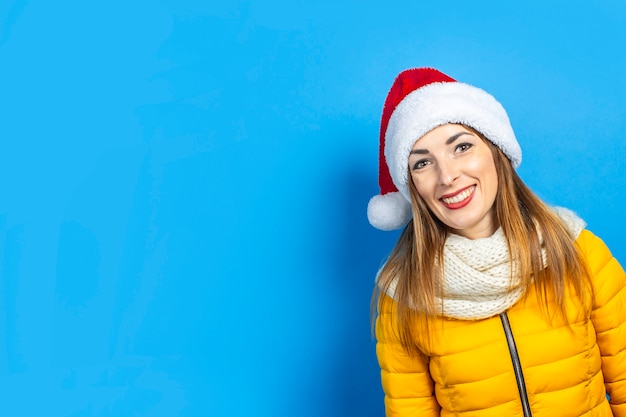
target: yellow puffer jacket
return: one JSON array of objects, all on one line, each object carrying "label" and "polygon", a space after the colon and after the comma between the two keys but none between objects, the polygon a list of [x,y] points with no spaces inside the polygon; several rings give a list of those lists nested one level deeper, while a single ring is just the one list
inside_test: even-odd
[{"label": "yellow puffer jacket", "polygon": [[[440,317],[431,321],[430,345],[418,340],[422,357],[408,357],[401,346],[394,329],[394,303],[384,303],[387,307],[379,313],[376,324],[377,348],[387,417],[426,416],[501,417],[524,416],[530,411],[534,417],[587,416],[611,416],[626,417],[626,275],[603,242],[585,229],[576,240],[589,264],[595,290],[593,310],[589,318],[583,314],[575,297],[567,293],[567,312],[569,327],[557,316],[548,321],[533,289],[505,313],[505,318],[499,316],[477,321],[454,320]],[[505,332],[503,319],[508,319],[518,358],[530,410],[524,411],[511,353]]]}]

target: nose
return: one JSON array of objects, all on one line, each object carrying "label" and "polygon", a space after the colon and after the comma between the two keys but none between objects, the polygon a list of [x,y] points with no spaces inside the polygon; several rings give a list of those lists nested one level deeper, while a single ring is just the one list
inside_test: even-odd
[{"label": "nose", "polygon": [[449,186],[453,184],[454,182],[460,175],[459,171],[453,161],[442,160],[438,165],[439,181],[441,185]]}]

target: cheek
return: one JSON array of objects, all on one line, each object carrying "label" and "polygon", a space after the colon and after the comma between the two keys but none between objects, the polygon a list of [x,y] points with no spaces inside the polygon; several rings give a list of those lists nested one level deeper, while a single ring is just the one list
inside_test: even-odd
[{"label": "cheek", "polygon": [[489,197],[494,199],[498,189],[498,180],[497,171],[495,165],[492,161],[490,163],[486,163],[483,170],[488,192],[490,193]]},{"label": "cheek", "polygon": [[413,176],[411,180],[416,190],[418,195],[428,204],[429,201],[431,201],[434,190],[434,186],[427,176],[423,175],[418,179]]}]

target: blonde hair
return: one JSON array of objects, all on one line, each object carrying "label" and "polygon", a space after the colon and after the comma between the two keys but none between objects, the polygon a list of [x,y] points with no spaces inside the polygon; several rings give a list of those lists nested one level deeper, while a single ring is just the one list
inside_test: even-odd
[{"label": "blonde hair", "polygon": [[[511,257],[517,260],[520,281],[525,293],[533,283],[537,288],[537,294],[540,302],[548,312],[547,294],[552,293],[559,313],[565,318],[565,290],[567,285],[571,284],[586,310],[590,310],[591,288],[586,264],[576,245],[575,240],[561,219],[525,185],[513,168],[510,161],[499,148],[476,132],[491,148],[498,177],[498,189],[494,204],[495,216],[505,236]],[[391,302],[391,298],[380,296],[389,292],[390,286],[394,283],[394,300],[396,304],[396,316],[400,340],[407,353],[419,354],[416,342],[418,336],[427,341],[429,318],[440,315],[441,306],[436,305],[435,298],[442,293],[442,270],[436,266],[443,256],[443,249],[449,230],[428,208],[417,192],[413,183],[409,180],[413,217],[404,229],[377,278],[377,285],[372,298],[372,320],[377,306],[382,307],[381,303]],[[542,246],[545,253],[547,267],[543,267]]]}]

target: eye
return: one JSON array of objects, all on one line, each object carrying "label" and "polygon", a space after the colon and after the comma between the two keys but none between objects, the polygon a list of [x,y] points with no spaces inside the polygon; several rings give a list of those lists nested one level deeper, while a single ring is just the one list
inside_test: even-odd
[{"label": "eye", "polygon": [[464,142],[466,143],[461,143],[456,146],[455,151],[458,152],[464,152],[470,149],[473,145],[470,143]]},{"label": "eye", "polygon": [[427,159],[420,159],[413,164],[413,170],[418,170],[422,169],[429,164],[430,164],[430,161]]}]

